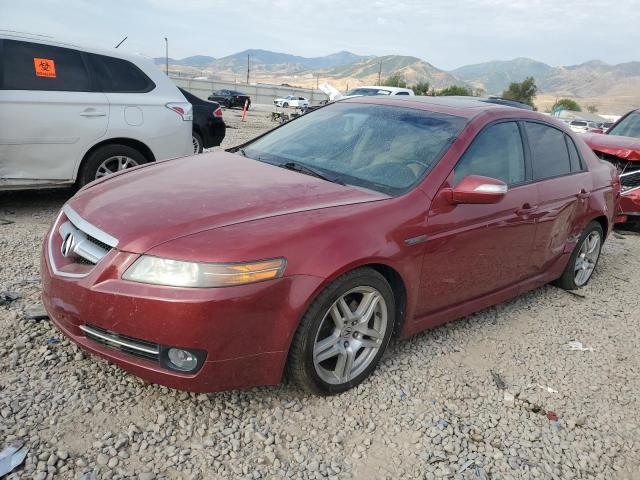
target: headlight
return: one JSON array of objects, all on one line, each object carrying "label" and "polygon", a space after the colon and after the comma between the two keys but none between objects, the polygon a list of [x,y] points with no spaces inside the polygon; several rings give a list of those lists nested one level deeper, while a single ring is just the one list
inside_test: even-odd
[{"label": "headlight", "polygon": [[287,262],[282,258],[244,263],[199,263],[174,260],[151,256],[143,255],[134,262],[121,277],[125,280],[143,283],[169,286],[202,288],[221,287],[252,283],[281,277]]}]

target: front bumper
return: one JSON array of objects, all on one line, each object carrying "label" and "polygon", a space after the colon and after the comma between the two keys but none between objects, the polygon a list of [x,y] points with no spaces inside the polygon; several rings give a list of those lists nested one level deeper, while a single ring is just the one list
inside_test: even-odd
[{"label": "front bumper", "polygon": [[[53,323],[69,338],[85,350],[100,356],[147,381],[183,390],[205,392],[244,388],[256,385],[280,383],[290,341],[310,298],[321,283],[321,279],[307,276],[295,276],[243,286],[211,289],[192,289],[155,286],[120,280],[121,273],[136,259],[137,255],[113,250],[84,278],[66,278],[54,274],[44,248],[41,263],[44,305]],[[189,374],[163,368],[158,361],[138,357],[90,339],[80,327],[91,325],[107,331],[161,345],[206,351],[206,358],[197,373]]]},{"label": "front bumper", "polygon": [[619,205],[619,209],[621,214],[631,217],[640,217],[640,188],[624,193],[620,196]]}]

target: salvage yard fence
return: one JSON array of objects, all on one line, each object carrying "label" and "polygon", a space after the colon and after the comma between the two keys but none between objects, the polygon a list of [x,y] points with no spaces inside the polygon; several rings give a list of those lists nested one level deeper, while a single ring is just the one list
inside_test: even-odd
[{"label": "salvage yard fence", "polygon": [[170,76],[170,77],[176,85],[205,100],[214,91],[224,89],[240,91],[250,96],[252,103],[259,104],[272,105],[275,98],[285,97],[289,95],[302,96],[309,100],[311,105],[317,105],[321,101],[328,100],[328,96],[319,90],[267,84],[247,84],[215,80],[204,80]]}]

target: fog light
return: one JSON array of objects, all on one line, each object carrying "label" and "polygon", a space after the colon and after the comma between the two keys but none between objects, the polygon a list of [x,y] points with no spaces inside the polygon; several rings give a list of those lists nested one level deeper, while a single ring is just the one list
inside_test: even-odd
[{"label": "fog light", "polygon": [[188,351],[176,348],[170,348],[168,351],[168,357],[173,367],[178,370],[185,371],[190,371],[195,369],[198,363],[198,361],[195,355]]}]

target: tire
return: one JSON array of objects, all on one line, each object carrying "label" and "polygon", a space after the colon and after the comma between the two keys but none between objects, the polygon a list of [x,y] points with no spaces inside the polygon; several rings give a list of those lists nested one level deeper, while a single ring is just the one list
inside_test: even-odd
[{"label": "tire", "polygon": [[227,109],[232,109],[232,104],[231,100],[226,100],[224,104]]},{"label": "tire", "polygon": [[196,155],[202,153],[203,149],[203,140],[200,134],[194,131],[192,132],[193,154]]},{"label": "tire", "polygon": [[285,102],[284,102],[282,106],[284,107],[282,108],[287,108],[289,107],[289,103]]},{"label": "tire", "polygon": [[[395,325],[395,301],[391,286],[381,274],[370,268],[359,268],[340,277],[324,289],[314,301],[303,317],[294,336],[287,361],[286,376],[305,391],[322,395],[338,394],[356,386],[366,379],[375,369],[389,342]],[[370,315],[359,316],[358,306]]]},{"label": "tire", "polygon": [[78,186],[81,187],[92,181],[112,173],[143,164],[148,163],[148,159],[139,151],[129,146],[119,144],[103,145],[96,149],[84,162],[78,177]]},{"label": "tire", "polygon": [[555,285],[566,290],[575,290],[584,287],[590,280],[599,260],[604,237],[603,231],[601,226],[597,221],[592,221],[588,225],[581,236],[578,242],[561,277],[554,282]]}]

